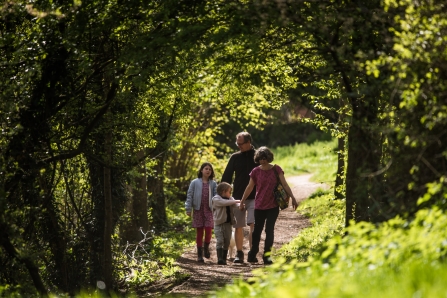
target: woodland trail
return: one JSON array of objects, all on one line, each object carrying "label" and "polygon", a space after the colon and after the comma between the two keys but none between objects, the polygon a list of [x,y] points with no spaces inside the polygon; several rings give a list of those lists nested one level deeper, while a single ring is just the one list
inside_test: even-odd
[{"label": "woodland trail", "polygon": [[[213,237],[210,245],[211,259],[205,259],[205,263],[197,263],[196,249],[190,249],[183,254],[177,261],[177,265],[181,267],[183,272],[190,276],[181,284],[174,286],[168,282],[151,289],[139,297],[159,297],[164,294],[170,297],[205,297],[209,292],[232,282],[234,278],[242,277],[244,280],[252,276],[252,270],[258,268],[263,267],[262,258],[264,236],[263,232],[260,245],[260,252],[257,257],[261,262],[257,264],[251,264],[246,262],[242,264],[233,264],[233,256],[229,256],[226,266],[217,265],[217,261],[215,247],[215,238]],[[299,234],[301,230],[311,225],[308,219],[294,211],[290,207],[281,211],[275,227],[275,234],[274,249],[278,249],[285,244],[289,242]],[[326,188],[329,186],[308,181],[312,175],[307,174],[298,176],[288,177],[286,179],[294,194],[298,202],[300,202],[309,197],[313,192],[319,188]],[[245,262],[248,252],[248,241],[246,237],[244,239],[244,248]],[[248,233],[248,227],[245,230],[245,237]]]}]

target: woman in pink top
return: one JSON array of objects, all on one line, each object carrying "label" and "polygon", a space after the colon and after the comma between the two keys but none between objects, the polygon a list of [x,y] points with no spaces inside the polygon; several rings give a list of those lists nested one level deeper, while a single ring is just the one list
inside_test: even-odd
[{"label": "woman in pink top", "polygon": [[278,182],[274,171],[276,170],[280,180],[286,192],[292,199],[292,206],[295,211],[298,205],[288,184],[285,179],[283,170],[277,165],[271,165],[274,156],[270,149],[266,147],[261,147],[255,151],[254,162],[261,164],[250,172],[250,180],[243,195],[239,208],[243,211],[244,205],[244,201],[256,185],[255,207],[254,214],[255,219],[254,230],[252,236],[252,245],[251,249],[248,253],[247,261],[254,263],[258,262],[256,256],[259,251],[259,245],[262,232],[265,225],[265,238],[263,260],[265,264],[272,264],[270,253],[274,240],[274,229],[277,218],[279,214],[279,207],[274,198],[273,191]]}]

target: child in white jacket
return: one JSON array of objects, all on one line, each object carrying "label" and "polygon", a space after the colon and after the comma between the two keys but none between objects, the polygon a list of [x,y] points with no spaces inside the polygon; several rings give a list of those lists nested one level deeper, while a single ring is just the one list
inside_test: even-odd
[{"label": "child in white jacket", "polygon": [[217,187],[217,194],[212,199],[213,216],[215,237],[216,237],[216,248],[218,259],[218,265],[227,265],[226,261],[228,253],[228,248],[229,248],[232,230],[232,226],[236,223],[235,217],[233,212],[233,208],[238,206],[241,200],[235,200],[231,195],[232,189],[231,185],[225,182],[221,182]]}]

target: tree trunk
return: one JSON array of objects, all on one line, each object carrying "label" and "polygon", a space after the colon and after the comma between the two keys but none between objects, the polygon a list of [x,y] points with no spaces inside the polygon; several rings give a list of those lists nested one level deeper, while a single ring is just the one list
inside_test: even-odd
[{"label": "tree trunk", "polygon": [[364,220],[364,221],[368,221],[368,217],[366,212],[367,208],[368,194],[364,179],[360,178],[360,175],[364,166],[363,162],[364,160],[364,153],[362,149],[362,144],[364,136],[364,133],[358,125],[353,123],[349,129],[348,136],[348,163],[346,175],[346,212],[345,225],[349,227],[349,223],[352,219],[356,222]]},{"label": "tree trunk", "polygon": [[[133,191],[133,213],[135,217],[135,223],[139,237],[139,239],[143,239],[141,234],[139,232],[141,228],[145,233],[149,230],[148,223],[148,207],[147,186],[147,182],[146,167],[144,161],[138,166],[138,172],[140,176],[135,178],[135,183],[136,187]],[[137,153],[138,160],[144,156],[144,151],[142,150]]]},{"label": "tree trunk", "polygon": [[87,154],[87,161],[89,166],[92,204],[92,211],[93,209],[91,228],[89,231],[88,239],[90,247],[89,250],[90,254],[89,271],[90,276],[89,281],[90,285],[94,286],[98,280],[102,280],[104,278],[103,274],[104,270],[103,268],[104,234],[105,223],[104,190],[105,190],[104,183],[105,174],[104,173],[104,167],[100,166],[97,161],[88,157],[90,156],[94,156],[96,152],[102,152],[104,144],[103,140],[104,136],[103,134],[94,134],[95,143],[93,141],[94,147],[91,154]]},{"label": "tree trunk", "polygon": [[[193,164],[195,160],[194,156],[196,152],[195,147],[193,147],[191,143],[183,140],[182,144],[181,149],[170,156],[168,162],[170,166],[169,168],[168,177],[172,178],[176,178],[174,183],[179,189],[182,194],[186,192],[190,182],[190,177],[187,177],[188,171],[191,168],[197,168],[197,165]],[[194,136],[191,134],[190,138],[193,139]]]},{"label": "tree trunk", "polygon": [[[112,198],[112,191],[111,174],[111,170],[109,166],[105,166],[104,169],[104,220],[103,263],[103,276],[107,291],[110,291],[112,288],[112,267],[111,238],[113,231],[113,221]],[[106,160],[111,162],[111,142],[112,136],[110,131],[106,133],[105,140],[105,144]]]},{"label": "tree trunk", "polygon": [[[56,206],[56,200],[53,195],[53,191],[46,181],[48,178],[44,175],[40,173],[39,181],[41,189],[45,191],[45,196],[42,196],[44,209],[45,216],[41,215],[45,220],[46,233],[48,240],[49,246],[53,255],[54,260],[57,271],[56,275],[58,286],[61,289],[72,293],[77,290],[73,286],[69,284],[68,271],[69,264],[66,256],[67,240],[65,236],[63,228],[60,225],[61,219]],[[45,173],[51,173],[51,169],[49,167]]]},{"label": "tree trunk", "polygon": [[147,188],[150,195],[149,200],[149,204],[151,209],[152,219],[153,220],[152,224],[154,227],[156,232],[161,231],[166,227],[167,222],[166,205],[164,193],[164,181],[164,174],[165,154],[163,153],[160,157],[156,166],[154,170],[155,175],[148,176],[147,182]]},{"label": "tree trunk", "polygon": [[380,176],[374,176],[380,167],[381,151],[380,139],[376,131],[377,112],[375,106],[375,98],[364,99],[352,99],[353,113],[352,122],[348,134],[348,164],[346,178],[346,218],[345,225],[349,226],[349,221],[353,219],[355,222],[366,221],[371,221],[371,217],[372,213],[380,212],[374,200],[376,194],[380,192]]},{"label": "tree trunk", "polygon": [[[121,225],[121,240],[124,245],[126,242],[133,243],[143,239],[143,235],[140,231],[146,232],[149,230],[148,217],[148,207],[147,184],[146,166],[143,160],[138,167],[139,176],[135,177],[134,182],[134,186],[129,186],[132,196],[127,203],[126,208],[130,218]],[[144,155],[144,151],[142,150],[136,154],[139,161]]]},{"label": "tree trunk", "polygon": [[39,268],[35,265],[32,259],[26,256],[20,255],[11,242],[10,238],[6,232],[7,228],[3,222],[0,222],[0,230],[2,231],[0,234],[0,244],[8,255],[12,258],[16,258],[20,262],[24,264],[27,269],[36,289],[42,297],[47,297],[48,293],[47,289],[43,282],[39,272]]},{"label": "tree trunk", "polygon": [[342,189],[344,184],[345,172],[345,139],[344,137],[342,138],[338,138],[338,158],[337,171],[335,185],[334,191],[334,195],[336,199],[343,199],[344,197],[343,191]]}]

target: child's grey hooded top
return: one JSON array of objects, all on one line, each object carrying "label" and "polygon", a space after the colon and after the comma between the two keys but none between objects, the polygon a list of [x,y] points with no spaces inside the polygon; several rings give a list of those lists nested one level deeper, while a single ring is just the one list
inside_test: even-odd
[{"label": "child's grey hooded top", "polygon": [[212,199],[212,207],[214,224],[219,225],[225,223],[227,219],[227,211],[226,207],[230,205],[230,213],[231,223],[233,226],[236,222],[236,220],[234,214],[233,208],[238,208],[235,203],[230,201],[235,201],[233,197],[228,198],[230,199],[225,199],[223,198],[219,195],[215,195]]}]

